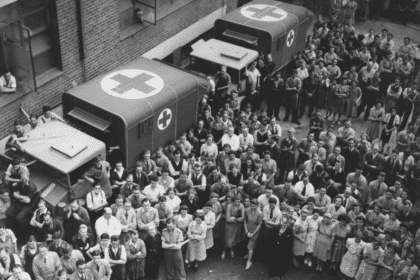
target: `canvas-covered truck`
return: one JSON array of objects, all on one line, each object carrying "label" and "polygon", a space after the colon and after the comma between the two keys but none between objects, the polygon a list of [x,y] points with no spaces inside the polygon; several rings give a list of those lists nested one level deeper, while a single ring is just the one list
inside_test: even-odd
[{"label": "canvas-covered truck", "polygon": [[226,65],[233,82],[238,85],[243,78],[243,74],[247,66],[261,54],[271,54],[275,65],[273,73],[282,69],[291,61],[298,51],[304,49],[308,29],[312,26],[313,15],[310,11],[303,7],[273,0],[255,0],[231,12],[225,16],[215,21],[213,38],[205,42],[201,40],[192,45],[193,50],[190,54],[192,59],[190,69],[207,74],[213,74],[218,71],[221,65]]},{"label": "canvas-covered truck", "polygon": [[153,150],[161,146],[165,146],[168,141],[175,139],[196,123],[198,114],[198,103],[206,89],[206,82],[205,78],[160,62],[140,57],[128,64],[124,65],[64,93],[62,98],[63,114],[66,119],[75,124],[86,133],[106,143],[108,147],[119,146],[122,163],[129,170],[135,167],[136,161],[140,159],[143,152],[147,149]]}]

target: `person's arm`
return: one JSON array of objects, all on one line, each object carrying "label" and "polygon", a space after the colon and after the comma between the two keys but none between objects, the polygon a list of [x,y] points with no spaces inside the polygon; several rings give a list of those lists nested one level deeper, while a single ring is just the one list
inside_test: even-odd
[{"label": "person's arm", "polygon": [[112,270],[110,265],[109,262],[104,262],[105,264],[105,268],[106,272],[105,273],[105,278],[106,276],[105,280],[110,280],[112,274]]},{"label": "person's arm", "polygon": [[118,265],[122,264],[120,265],[126,264],[127,260],[127,256],[125,246],[121,246],[121,253],[120,258],[119,260],[115,260],[109,259],[109,263],[112,265]]},{"label": "person's arm", "polygon": [[38,266],[36,263],[36,262],[33,262],[32,266],[33,272],[34,275],[36,280],[45,280],[41,277]]},{"label": "person's arm", "polygon": [[44,223],[38,223],[40,222],[36,221],[36,211],[33,215],[33,216],[30,222],[30,225],[34,227],[41,228],[42,228],[43,224]]}]

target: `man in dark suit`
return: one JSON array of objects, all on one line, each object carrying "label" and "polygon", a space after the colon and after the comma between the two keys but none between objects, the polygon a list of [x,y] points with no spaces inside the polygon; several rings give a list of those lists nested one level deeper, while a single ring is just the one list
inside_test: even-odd
[{"label": "man in dark suit", "polygon": [[198,126],[195,127],[193,131],[194,135],[199,141],[199,146],[200,148],[202,144],[206,142],[206,138],[208,134],[208,132],[204,127],[204,122],[203,120],[199,120],[198,122]]},{"label": "man in dark suit", "polygon": [[352,172],[355,172],[356,167],[360,164],[361,159],[360,157],[360,153],[355,147],[355,139],[352,138],[348,140],[348,147],[344,148],[342,152],[342,156],[346,159],[346,162],[344,170],[346,174],[348,174]]},{"label": "man in dark suit", "polygon": [[388,157],[384,163],[383,168],[383,172],[387,173],[386,174],[385,183],[389,186],[393,186],[397,177],[398,172],[402,169],[402,164],[398,157],[399,156],[399,152],[397,150],[393,150],[391,156]]},{"label": "man in dark suit", "polygon": [[299,194],[292,188],[292,183],[291,185],[292,180],[288,178],[285,182],[284,184],[276,186],[273,189],[273,194],[277,196],[280,202],[285,202],[289,204],[290,205],[294,205],[300,198]]},{"label": "man in dark suit", "polygon": [[363,174],[365,177],[368,175],[370,176],[370,180],[376,180],[383,167],[383,165],[385,161],[384,157],[378,152],[379,150],[379,146],[378,144],[374,144],[372,148],[372,151],[367,152],[364,157],[363,162],[364,167],[363,168]]},{"label": "man in dark suit", "polygon": [[138,166],[142,166],[144,172],[149,176],[156,174],[157,170],[157,166],[154,160],[151,159],[151,152],[150,150],[146,150],[143,154],[143,159],[138,161],[137,161],[136,165]]},{"label": "man in dark suit", "polygon": [[133,175],[133,182],[138,185],[140,186],[141,190],[143,190],[146,186],[150,184],[150,182],[146,173],[144,171],[143,173],[143,168],[142,166],[138,164],[135,169],[135,170],[132,175]]},{"label": "man in dark suit", "polygon": [[340,184],[340,193],[342,193],[345,187],[346,177],[346,172],[345,174],[343,167],[342,169],[342,164],[340,159],[336,159],[335,164],[333,167],[329,167],[327,170],[327,172],[333,181],[339,184]]}]

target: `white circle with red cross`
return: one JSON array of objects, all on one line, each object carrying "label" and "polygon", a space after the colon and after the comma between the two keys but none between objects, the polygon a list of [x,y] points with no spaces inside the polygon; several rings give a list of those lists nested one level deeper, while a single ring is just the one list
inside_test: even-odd
[{"label": "white circle with red cross", "polygon": [[293,44],[295,37],[295,31],[292,29],[291,29],[288,34],[286,39],[286,43],[287,47],[289,47]]},{"label": "white circle with red cross", "polygon": [[166,108],[160,113],[157,121],[157,125],[160,130],[162,130],[166,129],[169,125],[171,121],[172,117],[172,111],[168,108]]},{"label": "white circle with red cross", "polygon": [[253,5],[248,5],[242,8],[241,9],[240,11],[242,15],[250,19],[267,22],[272,22],[281,21],[287,17],[287,12],[282,9],[275,6],[260,4],[251,4]]},{"label": "white circle with red cross", "polygon": [[114,72],[107,75],[101,80],[101,86],[104,91],[109,94],[115,97],[126,99],[141,99],[145,98],[150,97],[158,93],[162,90],[164,86],[164,82],[162,78],[156,74],[152,72],[144,70],[136,69],[127,69]]}]

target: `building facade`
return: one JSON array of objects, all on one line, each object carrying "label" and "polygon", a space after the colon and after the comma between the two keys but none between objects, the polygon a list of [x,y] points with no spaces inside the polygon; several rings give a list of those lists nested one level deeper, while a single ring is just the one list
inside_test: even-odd
[{"label": "building facade", "polygon": [[0,137],[2,138],[9,134],[16,119],[25,120],[18,107],[22,104],[28,113],[40,114],[42,105],[58,106],[61,102],[61,96],[64,91],[72,87],[85,82],[118,66],[143,55],[150,59],[168,59],[175,64],[179,64],[186,45],[211,29],[215,20],[237,7],[237,0],[0,0],[0,76],[7,68],[18,79],[18,91],[13,94],[0,94]]}]

